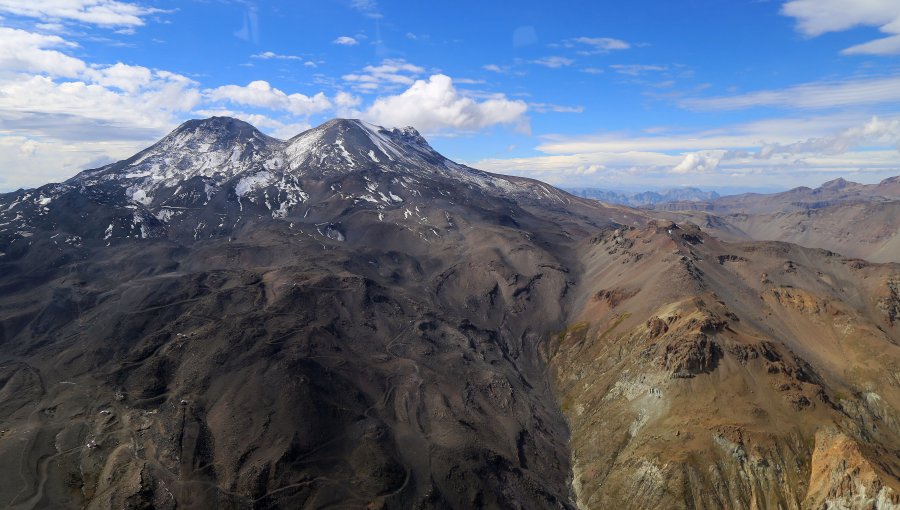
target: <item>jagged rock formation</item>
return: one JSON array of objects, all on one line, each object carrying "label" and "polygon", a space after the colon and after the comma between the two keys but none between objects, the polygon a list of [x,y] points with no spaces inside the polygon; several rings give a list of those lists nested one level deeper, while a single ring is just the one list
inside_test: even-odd
[{"label": "jagged rock formation", "polygon": [[830,253],[774,243],[724,244],[695,227],[651,221],[646,213],[577,198],[537,181],[489,174],[454,163],[439,155],[411,128],[389,130],[357,121],[335,120],[282,142],[232,118],[188,121],[157,144],[127,160],[83,173],[63,183],[0,196],[0,506],[12,508],[753,508],[889,508],[897,503],[899,438],[898,267],[845,259]]}]

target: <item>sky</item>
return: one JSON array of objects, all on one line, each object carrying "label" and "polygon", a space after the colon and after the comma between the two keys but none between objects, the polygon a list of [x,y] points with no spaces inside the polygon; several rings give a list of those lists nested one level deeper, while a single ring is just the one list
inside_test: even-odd
[{"label": "sky", "polygon": [[334,117],[360,118],[386,127],[415,126],[444,156],[480,169],[535,178],[563,187],[592,187],[631,191],[693,186],[724,192],[782,190],[797,186],[815,186],[838,177],[870,184],[900,173],[900,0],[680,0],[581,1],[443,2],[364,0],[271,1],[231,0],[0,0],[0,192],[65,180],[81,170],[124,159],[153,143],[187,119],[225,114],[246,120],[267,134],[285,139]]}]

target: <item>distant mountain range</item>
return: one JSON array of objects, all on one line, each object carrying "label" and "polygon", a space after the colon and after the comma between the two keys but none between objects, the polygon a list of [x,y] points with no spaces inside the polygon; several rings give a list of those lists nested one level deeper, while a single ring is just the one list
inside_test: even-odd
[{"label": "distant mountain range", "polygon": [[715,200],[695,202],[681,201],[655,204],[653,208],[662,216],[678,221],[692,221],[721,239],[733,241],[752,240],[786,241],[810,247],[826,249],[846,255],[877,262],[900,262],[900,177],[891,177],[876,184],[866,185],[839,179],[832,180],[817,188],[800,187],[782,193],[766,194],[747,194],[721,197]]},{"label": "distant mountain range", "polygon": [[674,188],[660,191],[630,192],[613,191],[597,188],[566,188],[566,190],[576,196],[598,200],[609,203],[625,205],[633,207],[650,207],[657,204],[677,201],[692,202],[705,202],[717,199],[720,195],[714,191],[704,191],[697,188],[686,187],[684,188]]},{"label": "distant mountain range", "polygon": [[784,192],[768,194],[750,193],[703,199],[690,198],[657,202],[654,208],[660,210],[676,211],[689,210],[702,210],[719,213],[767,214],[775,211],[788,212],[825,208],[832,205],[859,202],[887,201],[900,200],[900,176],[885,179],[879,183],[869,185],[857,183],[838,178],[825,183],[818,188],[798,187]]}]

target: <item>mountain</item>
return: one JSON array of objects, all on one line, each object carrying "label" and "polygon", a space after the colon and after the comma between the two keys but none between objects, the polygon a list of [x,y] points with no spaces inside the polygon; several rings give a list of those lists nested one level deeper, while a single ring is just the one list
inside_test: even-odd
[{"label": "mountain", "polygon": [[654,192],[653,191],[629,193],[606,190],[595,188],[579,188],[567,189],[567,191],[577,196],[599,200],[604,202],[625,205],[633,207],[648,207],[658,204],[672,202],[704,202],[719,199],[719,194],[714,191],[708,192],[695,188],[688,187],[684,188],[676,188]]},{"label": "mountain", "polygon": [[693,201],[672,201],[659,205],[656,209],[669,211],[700,210],[722,214],[764,214],[774,212],[792,212],[812,210],[840,204],[882,202],[900,200],[900,176],[886,179],[877,184],[866,185],[848,181],[842,178],[838,178],[823,184],[818,188],[798,187],[784,192],[769,194],[750,193],[720,197],[713,200]]},{"label": "mountain", "polygon": [[813,249],[773,242],[724,243],[696,226],[655,219],[650,212],[575,197],[538,181],[481,172],[441,157],[414,129],[387,129],[354,120],[333,120],[282,142],[232,118],[190,121],[133,158],[81,173],[66,182],[0,196],[0,500],[9,508],[884,508],[900,507],[900,265],[872,264]]},{"label": "mountain", "polygon": [[692,221],[711,231],[718,237],[729,240],[773,240],[790,242],[809,247],[825,249],[876,262],[900,262],[900,227],[895,219],[900,211],[900,177],[893,177],[873,185],[864,185],[840,179],[830,181],[815,189],[798,188],[782,193],[767,195],[752,194],[724,197],[708,202],[658,204],[654,208],[669,212],[661,215],[677,221]]}]

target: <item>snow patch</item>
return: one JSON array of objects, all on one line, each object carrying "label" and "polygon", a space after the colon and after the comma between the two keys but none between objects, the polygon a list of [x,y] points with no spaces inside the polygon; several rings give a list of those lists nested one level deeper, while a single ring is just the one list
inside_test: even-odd
[{"label": "snow patch", "polygon": [[266,186],[272,179],[272,174],[266,170],[255,174],[242,177],[235,186],[235,193],[239,196],[243,197],[251,191]]}]

